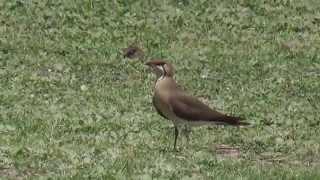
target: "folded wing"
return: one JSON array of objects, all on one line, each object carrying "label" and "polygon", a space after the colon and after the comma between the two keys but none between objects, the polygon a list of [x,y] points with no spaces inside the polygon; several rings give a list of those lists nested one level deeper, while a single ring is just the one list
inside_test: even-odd
[{"label": "folded wing", "polygon": [[170,100],[171,107],[174,113],[180,118],[191,121],[204,121],[211,122],[219,124],[239,125],[248,125],[248,123],[242,122],[241,121],[242,119],[238,117],[234,117],[226,115],[212,109],[197,99],[193,97],[185,95],[186,94],[175,94],[177,95],[171,97]]}]

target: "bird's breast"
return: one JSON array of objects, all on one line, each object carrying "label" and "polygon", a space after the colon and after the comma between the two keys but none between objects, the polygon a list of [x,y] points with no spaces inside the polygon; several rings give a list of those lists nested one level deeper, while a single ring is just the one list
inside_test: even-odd
[{"label": "bird's breast", "polygon": [[153,102],[155,107],[159,112],[160,113],[168,119],[172,120],[173,113],[170,106],[169,102],[170,94],[169,92],[164,90],[162,91],[158,89],[156,89],[154,95],[154,102]]}]

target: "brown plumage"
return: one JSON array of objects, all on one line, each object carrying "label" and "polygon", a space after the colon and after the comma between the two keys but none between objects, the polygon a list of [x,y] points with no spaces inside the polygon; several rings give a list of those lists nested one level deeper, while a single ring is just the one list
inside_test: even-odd
[{"label": "brown plumage", "polygon": [[206,123],[211,123],[231,125],[237,126],[238,125],[248,125],[248,123],[242,122],[241,123],[242,118],[238,117],[234,117],[226,115],[212,109],[197,99],[193,97],[184,95],[185,94],[180,93],[173,96],[170,98],[170,102],[172,109],[176,116],[177,116],[188,121],[201,122]]},{"label": "brown plumage", "polygon": [[214,124],[231,125],[236,126],[249,125],[249,123],[242,121],[242,118],[238,117],[233,117],[219,112],[211,108],[200,101],[196,98],[189,95],[179,87],[173,78],[174,74],[174,70],[173,66],[169,63],[165,61],[159,59],[155,59],[150,61],[146,63],[153,71],[157,76],[157,80],[155,84],[153,103],[157,111],[161,116],[165,118],[173,121],[175,128],[175,135],[174,148],[176,148],[176,142],[179,131],[178,130],[179,127],[184,125],[188,126],[193,125]]}]

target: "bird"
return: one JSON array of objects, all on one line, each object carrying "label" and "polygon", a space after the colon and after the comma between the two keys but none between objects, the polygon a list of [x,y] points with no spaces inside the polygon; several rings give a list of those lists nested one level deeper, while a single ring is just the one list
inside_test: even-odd
[{"label": "bird", "polygon": [[157,79],[154,86],[154,92],[152,100],[153,105],[158,113],[164,118],[172,121],[174,126],[174,150],[176,150],[177,139],[179,135],[179,131],[183,130],[186,134],[187,140],[190,140],[188,135],[192,126],[207,125],[220,125],[243,126],[249,125],[249,123],[243,121],[244,119],[239,117],[235,117],[224,114],[213,109],[196,98],[190,95],[181,88],[174,79],[175,72],[174,68],[172,64],[164,60],[160,59],[152,59],[145,63],[151,70],[155,74]]},{"label": "bird", "polygon": [[135,59],[139,58],[143,58],[144,57],[144,53],[142,49],[135,45],[130,45],[129,47],[122,49],[123,55],[124,58]]}]

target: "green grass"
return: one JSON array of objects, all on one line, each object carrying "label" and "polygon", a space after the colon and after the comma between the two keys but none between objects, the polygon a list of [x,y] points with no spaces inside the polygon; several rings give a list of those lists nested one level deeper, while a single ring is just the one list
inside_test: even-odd
[{"label": "green grass", "polygon": [[[270,179],[320,179],[320,114],[320,3],[316,0],[283,0],[269,1],[241,0],[207,1],[203,0],[127,1],[106,1],[90,0],[86,1],[40,0],[3,0],[0,4],[0,177],[12,179],[34,178],[113,179]],[[173,138],[172,124],[156,114],[151,102],[154,79],[141,62],[122,58],[121,49],[135,41],[146,51],[147,58],[165,58],[176,66],[176,80],[192,94],[203,99],[210,105],[221,111],[246,117],[254,126],[247,128],[218,127],[212,128],[202,127],[193,129],[189,146],[182,137],[178,142],[181,152],[172,152]],[[223,158],[214,151],[214,147],[221,144],[238,147],[241,152],[240,158]]]}]

